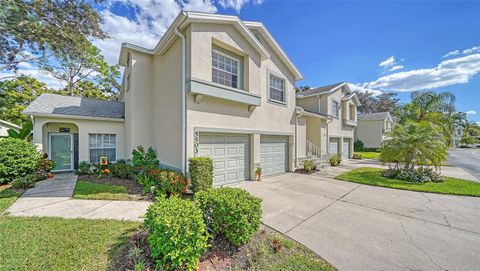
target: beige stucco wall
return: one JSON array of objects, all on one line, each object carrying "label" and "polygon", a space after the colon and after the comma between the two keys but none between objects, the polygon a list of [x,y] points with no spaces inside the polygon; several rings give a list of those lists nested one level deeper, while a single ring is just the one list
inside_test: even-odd
[{"label": "beige stucco wall", "polygon": [[355,137],[359,139],[364,143],[364,147],[369,148],[379,148],[382,141],[382,137],[383,121],[379,120],[374,121],[358,120],[358,126],[356,130]]},{"label": "beige stucco wall", "polygon": [[297,106],[301,107],[305,110],[311,112],[320,112],[319,109],[320,102],[318,97],[317,96],[314,96],[310,97],[301,99],[297,99],[296,102]]},{"label": "beige stucco wall", "polygon": [[58,132],[60,127],[70,128],[70,133],[78,133],[79,137],[79,161],[89,161],[89,134],[92,133],[116,134],[116,155],[117,159],[122,159],[126,158],[125,139],[125,134],[124,123],[120,121],[90,120],[86,119],[68,119],[45,117],[34,117],[33,142],[39,149],[48,154],[48,133]]}]

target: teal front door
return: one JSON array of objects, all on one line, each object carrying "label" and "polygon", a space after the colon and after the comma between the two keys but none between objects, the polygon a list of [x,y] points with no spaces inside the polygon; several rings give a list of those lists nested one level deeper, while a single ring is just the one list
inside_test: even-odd
[{"label": "teal front door", "polygon": [[50,133],[49,136],[49,158],[54,161],[55,161],[56,165],[54,169],[56,171],[66,171],[73,170],[73,135],[66,133]]}]

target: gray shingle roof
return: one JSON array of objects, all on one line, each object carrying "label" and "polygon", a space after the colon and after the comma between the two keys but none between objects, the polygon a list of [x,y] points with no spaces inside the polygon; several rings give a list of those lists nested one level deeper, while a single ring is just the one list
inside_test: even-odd
[{"label": "gray shingle roof", "polygon": [[123,119],[125,115],[124,102],[99,100],[81,97],[70,96],[66,96],[55,94],[49,94],[43,93],[27,107],[22,113],[30,115],[42,114],[43,115],[61,115],[76,116],[98,118],[114,118]]},{"label": "gray shingle roof", "polygon": [[337,83],[325,86],[313,88],[299,92],[297,93],[297,97],[303,97],[312,95],[321,94],[325,92],[327,92],[345,83],[346,82],[341,82]]},{"label": "gray shingle roof", "polygon": [[384,120],[391,114],[388,112],[380,112],[376,113],[360,114],[356,117],[359,119],[362,120]]}]

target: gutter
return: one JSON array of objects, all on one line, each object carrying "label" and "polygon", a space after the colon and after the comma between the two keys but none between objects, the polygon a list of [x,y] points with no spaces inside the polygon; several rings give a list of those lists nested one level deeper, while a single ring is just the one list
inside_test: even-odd
[{"label": "gutter", "polygon": [[185,37],[176,27],[174,30],[176,35],[181,39],[182,45],[182,58],[181,62],[182,68],[181,78],[182,108],[182,153],[181,151],[182,159],[182,164],[181,169],[183,174],[186,174],[186,117],[186,83],[185,85],[186,77],[186,62],[185,64],[186,56],[186,44]]}]

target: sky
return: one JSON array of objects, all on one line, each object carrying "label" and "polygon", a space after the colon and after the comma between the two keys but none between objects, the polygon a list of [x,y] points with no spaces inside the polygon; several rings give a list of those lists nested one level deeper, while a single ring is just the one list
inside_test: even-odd
[{"label": "sky", "polygon": [[[235,15],[245,20],[262,22],[268,29],[303,75],[304,79],[296,85],[319,86],[348,81],[355,90],[380,92],[395,91],[402,102],[408,102],[411,92],[417,90],[450,91],[457,96],[457,111],[467,112],[469,120],[480,122],[480,1],[319,1],[237,0],[107,0],[97,8],[104,18],[103,29],[111,34],[111,39],[93,41],[102,51],[108,63],[117,64],[121,42],[125,41],[148,48],[153,48],[181,9]],[[58,82],[28,65],[24,65],[23,70],[52,86],[58,86]]]}]

